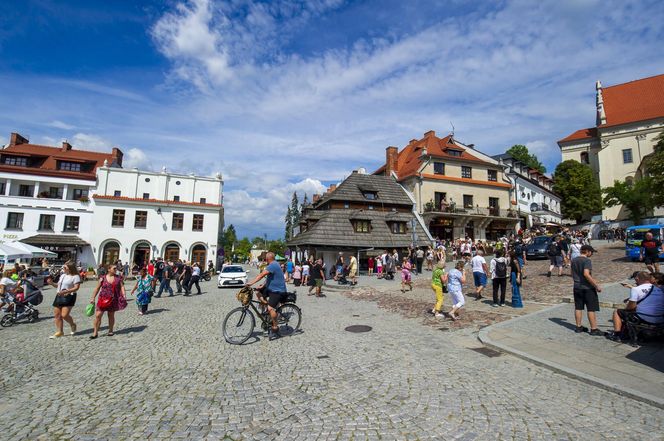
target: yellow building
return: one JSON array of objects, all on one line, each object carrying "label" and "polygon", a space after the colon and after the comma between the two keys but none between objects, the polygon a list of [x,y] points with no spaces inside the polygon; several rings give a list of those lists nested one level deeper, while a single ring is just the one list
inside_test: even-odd
[{"label": "yellow building", "polygon": [[[589,165],[595,173],[602,188],[609,187],[616,181],[628,181],[634,178],[644,157],[654,152],[655,139],[664,129],[664,74],[604,88],[598,80],[596,84],[596,103],[597,107],[596,126],[579,130],[558,141],[563,161],[572,159]],[[620,206],[605,208],[602,213],[603,220],[622,220],[628,218],[628,211]]]},{"label": "yellow building", "polygon": [[387,147],[386,152],[386,163],[373,174],[392,175],[414,196],[417,209],[434,238],[453,239],[467,237],[493,240],[513,232],[519,220],[511,199],[512,183],[504,174],[504,168],[498,161],[476,150],[472,144],[466,145],[454,139],[452,134],[440,139],[433,131],[429,131],[419,140],[414,139],[400,151],[397,147]]}]

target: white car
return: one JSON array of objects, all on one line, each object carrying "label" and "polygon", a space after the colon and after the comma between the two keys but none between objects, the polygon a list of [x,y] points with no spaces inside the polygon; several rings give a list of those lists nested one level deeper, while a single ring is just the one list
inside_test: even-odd
[{"label": "white car", "polygon": [[218,288],[229,287],[240,287],[247,283],[247,273],[242,266],[238,265],[225,265],[222,269],[218,276]]}]

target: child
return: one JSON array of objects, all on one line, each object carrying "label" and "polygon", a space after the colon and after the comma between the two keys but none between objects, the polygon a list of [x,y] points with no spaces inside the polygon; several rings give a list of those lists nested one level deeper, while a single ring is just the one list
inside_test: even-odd
[{"label": "child", "polygon": [[382,278],[383,267],[383,263],[382,256],[378,256],[376,260],[376,266],[377,270],[378,278]]},{"label": "child", "polygon": [[293,272],[293,282],[295,286],[300,286],[301,284],[301,280],[302,268],[298,260],[295,264]]},{"label": "child", "polygon": [[403,261],[401,269],[402,275],[401,288],[401,292],[405,292],[405,287],[407,284],[410,288],[410,292],[414,288],[412,287],[411,274],[412,265],[407,256],[403,257]]},{"label": "child", "polygon": [[459,260],[456,264],[454,269],[449,272],[448,277],[448,290],[452,297],[453,304],[453,308],[450,310],[449,315],[451,319],[456,321],[459,317],[457,311],[465,305],[465,299],[462,292],[462,286],[466,283],[465,270],[465,260]]}]

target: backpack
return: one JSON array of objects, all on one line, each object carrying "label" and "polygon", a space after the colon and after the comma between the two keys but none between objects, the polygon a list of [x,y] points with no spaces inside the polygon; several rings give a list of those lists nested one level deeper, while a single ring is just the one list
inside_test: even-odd
[{"label": "backpack", "polygon": [[495,274],[496,278],[506,278],[507,276],[507,264],[504,258],[498,258],[500,259],[496,259]]},{"label": "backpack", "polygon": [[156,269],[159,271],[163,271],[165,266],[166,265],[162,262],[159,262],[157,265]]},{"label": "backpack", "polygon": [[548,247],[548,251],[547,252],[548,256],[553,257],[558,255],[559,253],[559,248],[557,243],[555,242],[551,242]]}]

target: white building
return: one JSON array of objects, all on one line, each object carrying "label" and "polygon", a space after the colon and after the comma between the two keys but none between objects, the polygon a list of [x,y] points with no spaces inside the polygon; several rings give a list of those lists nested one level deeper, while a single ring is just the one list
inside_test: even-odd
[{"label": "white building", "polygon": [[513,189],[513,199],[517,202],[516,207],[518,215],[521,219],[521,227],[526,228],[549,223],[561,224],[562,220],[560,203],[561,199],[553,190],[553,180],[540,172],[515,159],[508,153],[492,156],[505,167],[506,176],[512,181]]},{"label": "white building", "polygon": [[[643,158],[654,152],[655,139],[664,129],[664,74],[604,88],[598,80],[596,84],[596,126],[579,130],[558,141],[563,161],[572,159],[589,165],[594,172],[602,188],[613,186],[615,181],[629,181],[635,178]],[[602,213],[603,220],[623,220],[629,216],[623,206],[605,207]],[[662,207],[654,212],[655,216],[664,214]]]},{"label": "white building", "polygon": [[20,240],[30,244],[56,252],[59,256],[53,261],[63,262],[69,259],[79,260],[88,264],[94,264],[94,258],[89,244],[93,210],[89,197],[96,185],[96,169],[105,162],[118,167],[122,165],[122,152],[115,147],[111,153],[103,153],[75,150],[65,140],[60,148],[33,144],[17,133],[12,133],[9,144],[0,150],[0,241]]},{"label": "white building", "polygon": [[92,197],[94,204],[91,243],[96,262],[110,263],[119,260],[140,265],[155,257],[163,257],[167,260],[181,259],[207,265],[207,261],[218,262],[218,234],[223,228],[222,188],[223,184],[221,174],[213,178],[174,174],[163,171],[159,173],[102,166],[97,169],[98,185]]}]

